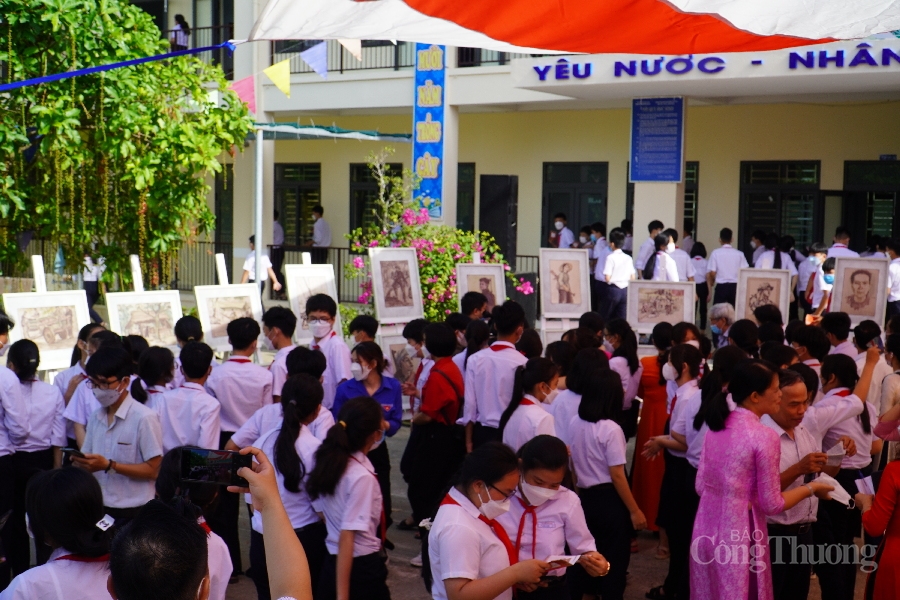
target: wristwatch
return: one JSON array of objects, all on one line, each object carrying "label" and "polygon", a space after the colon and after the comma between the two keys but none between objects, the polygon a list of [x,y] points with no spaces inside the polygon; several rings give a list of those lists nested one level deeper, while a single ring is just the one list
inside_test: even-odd
[{"label": "wristwatch", "polygon": [[106,473],[108,473],[115,468],[115,461],[111,459],[108,459],[108,465],[104,471]]}]

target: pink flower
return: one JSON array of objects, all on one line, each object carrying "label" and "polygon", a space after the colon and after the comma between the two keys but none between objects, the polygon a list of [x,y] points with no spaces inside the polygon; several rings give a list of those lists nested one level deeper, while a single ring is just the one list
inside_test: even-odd
[{"label": "pink flower", "polygon": [[445,310],[445,314],[449,315],[450,313],[451,315],[451,311],[448,309],[449,310]]},{"label": "pink flower", "polygon": [[369,242],[368,246],[371,248],[377,247],[379,243],[378,240],[374,240],[374,239]]},{"label": "pink flower", "polygon": [[529,295],[535,292],[530,282],[523,278],[519,281],[521,281],[521,285],[515,287],[515,289],[524,295]]},{"label": "pink flower", "polygon": [[407,209],[403,211],[401,218],[404,224],[408,226],[413,225],[417,223],[417,217],[415,213],[412,209],[407,208]]},{"label": "pink flower", "polygon": [[433,294],[428,294],[427,298],[430,300],[431,300],[435,299],[433,298]]},{"label": "pink flower", "polygon": [[504,264],[503,266],[504,270],[508,271],[510,270],[510,266],[508,264]]},{"label": "pink flower", "polygon": [[358,269],[362,269],[365,265],[364,261],[362,257],[356,256],[358,257],[354,257],[353,262],[353,266]]}]

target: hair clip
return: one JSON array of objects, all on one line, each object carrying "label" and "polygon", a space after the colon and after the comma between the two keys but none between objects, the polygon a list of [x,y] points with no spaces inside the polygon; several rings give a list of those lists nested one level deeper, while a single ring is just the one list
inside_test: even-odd
[{"label": "hair clip", "polygon": [[346,422],[340,419],[339,423],[346,431],[347,426]]},{"label": "hair clip", "polygon": [[100,520],[94,525],[99,529],[104,532],[108,530],[113,526],[115,522],[114,518],[107,514]]}]

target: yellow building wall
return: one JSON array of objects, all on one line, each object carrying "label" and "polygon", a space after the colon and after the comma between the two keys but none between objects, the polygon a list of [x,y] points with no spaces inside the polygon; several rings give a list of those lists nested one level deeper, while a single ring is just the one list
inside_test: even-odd
[{"label": "yellow building wall", "polygon": [[[842,189],[844,160],[877,160],[880,154],[900,154],[900,103],[875,103],[849,105],[786,104],[689,107],[686,122],[686,160],[700,162],[698,236],[710,250],[717,246],[718,231],[723,227],[738,228],[741,160],[821,160],[821,189]],[[465,113],[460,114],[459,161],[476,163],[476,175],[489,174],[517,175],[519,179],[518,254],[536,254],[546,233],[541,231],[542,171],[543,162],[594,161],[609,162],[608,226],[616,226],[625,215],[626,179],[630,132],[630,110],[623,109],[580,111]],[[335,245],[342,245],[349,226],[349,163],[364,162],[367,154],[386,143],[342,141],[276,141],[275,162],[317,162],[322,164],[322,197]],[[352,129],[376,129],[383,132],[410,132],[411,119],[408,115],[348,116],[315,116],[312,121]],[[408,144],[392,144],[397,149],[396,160],[409,167],[411,148]],[[251,206],[241,207],[243,196],[235,198],[236,220],[252,214]],[[642,242],[645,224],[635,224],[635,238]],[[573,229],[585,224],[571,223]]]}]

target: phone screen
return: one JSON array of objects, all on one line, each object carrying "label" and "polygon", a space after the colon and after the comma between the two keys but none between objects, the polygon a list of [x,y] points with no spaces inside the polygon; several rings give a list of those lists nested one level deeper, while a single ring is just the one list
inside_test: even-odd
[{"label": "phone screen", "polygon": [[236,474],[241,467],[251,467],[252,455],[241,455],[237,452],[196,448],[183,448],[181,452],[181,479],[185,481],[221,485],[231,485],[243,487],[248,487],[248,482]]},{"label": "phone screen", "polygon": [[871,341],[869,345],[871,347],[878,347],[881,352],[885,351],[884,350],[884,347],[883,342],[880,336],[878,336]]},{"label": "phone screen", "polygon": [[72,455],[79,458],[85,458],[85,455],[77,449],[69,447],[61,448],[61,452]]}]

